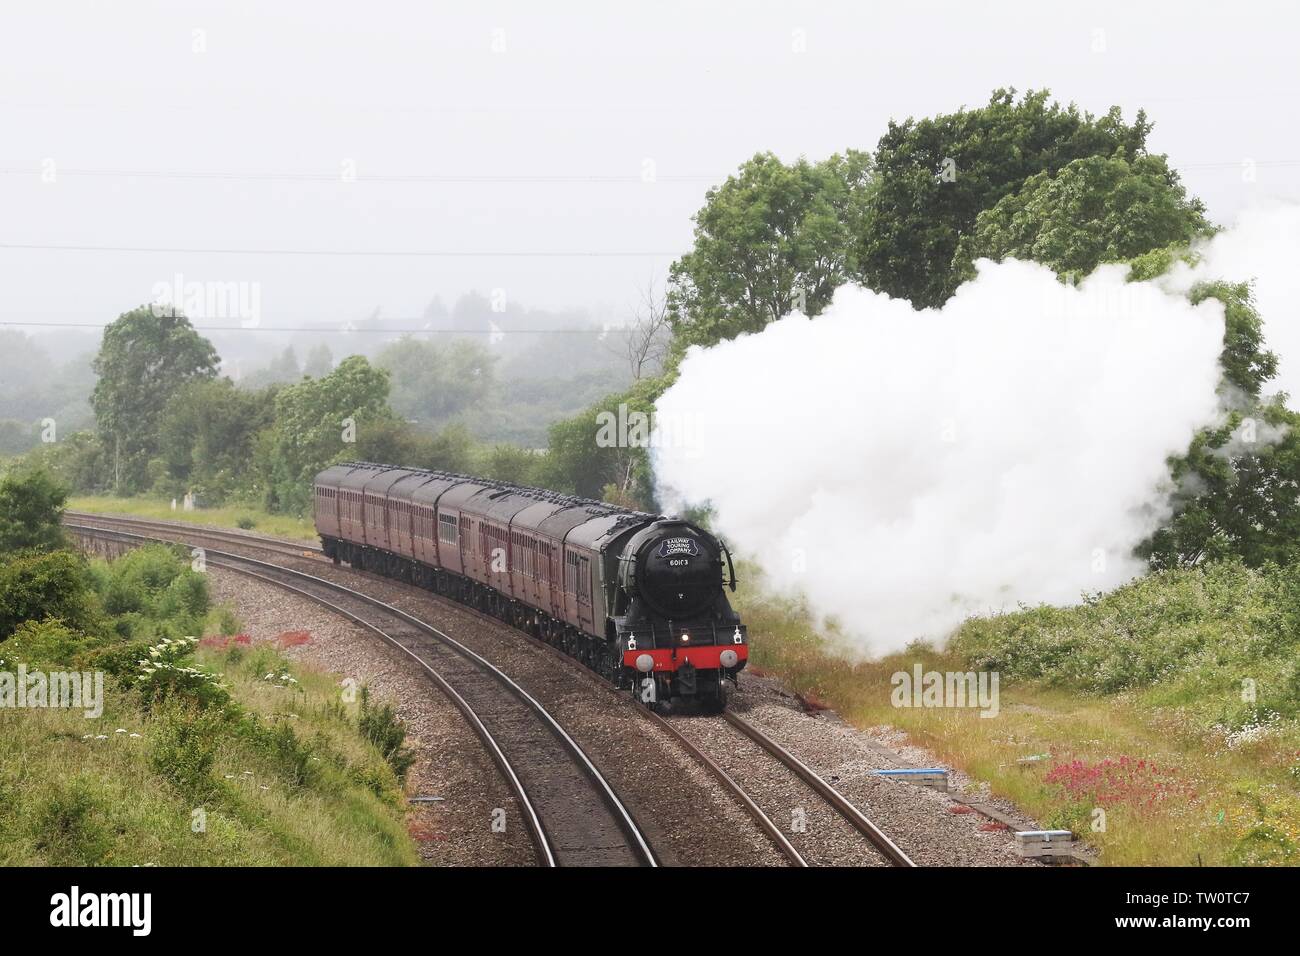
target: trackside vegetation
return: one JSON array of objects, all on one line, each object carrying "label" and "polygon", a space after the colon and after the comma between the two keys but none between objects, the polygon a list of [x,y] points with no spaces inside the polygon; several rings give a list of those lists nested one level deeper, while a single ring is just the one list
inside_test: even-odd
[{"label": "trackside vegetation", "polygon": [[[211,604],[206,578],[169,546],[143,547],[111,561],[93,560],[60,548],[0,552],[0,675],[25,678],[32,692],[20,702],[10,681],[0,691],[0,865],[415,865],[419,858],[404,821],[403,775],[410,764],[404,727],[389,708],[344,700],[337,677],[292,665],[277,642],[254,642],[241,634],[231,612]],[[52,706],[55,676],[74,672],[85,678],[81,706]],[[33,681],[38,673],[46,689],[38,699]],[[92,702],[96,674],[103,692]]]},{"label": "trackside vegetation", "polygon": [[[738,609],[751,628],[754,665],[778,673],[806,700],[832,706],[859,727],[893,726],[945,762],[1011,799],[1046,825],[1071,829],[1097,850],[1102,863],[1120,865],[1297,865],[1300,861],[1300,575],[1294,567],[1251,568],[1229,560],[1203,568],[1160,571],[1070,609],[1043,606],[965,622],[943,651],[922,643],[878,660],[853,662],[841,655],[847,647],[834,622],[819,622],[803,602],[766,596],[751,586],[738,592]],[[926,671],[991,671],[1000,674],[1000,707],[995,719],[982,718],[978,709],[895,707],[890,678],[919,664]]]}]

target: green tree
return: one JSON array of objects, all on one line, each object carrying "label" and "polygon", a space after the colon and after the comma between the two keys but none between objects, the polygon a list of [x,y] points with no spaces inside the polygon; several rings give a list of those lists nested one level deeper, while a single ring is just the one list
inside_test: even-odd
[{"label": "green tree", "polygon": [[534,486],[544,483],[543,472],[544,459],[530,450],[507,444],[496,444],[487,453],[481,469],[484,475],[495,479],[521,485]]},{"label": "green tree", "polygon": [[1054,174],[1045,171],[1029,178],[1017,192],[1009,194],[977,216],[973,231],[961,237],[953,261],[953,276],[959,281],[974,277],[975,258],[1019,258],[1046,264],[1062,275],[1085,276],[1102,263],[1119,262],[1178,243],[1184,244],[1211,231],[1200,199],[1189,198],[1176,173],[1169,168],[1164,157],[1143,155],[1130,162],[1121,155],[1109,157],[1092,156],[1072,161]]},{"label": "green tree", "polygon": [[312,348],[308,353],[303,365],[302,374],[314,378],[323,378],[333,370],[333,356],[329,346],[322,342]]},{"label": "green tree", "polygon": [[495,385],[494,364],[496,360],[481,344],[465,339],[457,339],[441,347],[409,336],[405,336],[380,352],[376,359],[376,365],[389,371],[391,383],[390,403],[397,414],[427,425],[444,424],[469,408],[481,405],[493,394]]},{"label": "green tree", "polygon": [[317,473],[332,462],[356,457],[357,445],[365,440],[369,428],[385,428],[396,420],[388,404],[389,376],[385,370],[372,367],[364,357],[353,355],[342,361],[335,370],[322,379],[308,379],[280,390],[275,400],[275,424],[258,443],[259,466],[267,491],[267,508],[301,514],[309,505],[311,483]]},{"label": "green tree", "polygon": [[18,626],[27,621],[41,621],[52,617],[74,629],[92,628],[96,624],[97,614],[89,600],[88,570],[85,558],[69,550],[41,552],[28,550],[17,554],[7,554],[0,562],[0,642],[10,637]]},{"label": "green tree", "polygon": [[[1270,561],[1284,564],[1299,557],[1300,525],[1300,417],[1286,408],[1283,395],[1262,401],[1263,386],[1276,374],[1278,358],[1264,347],[1263,323],[1255,308],[1249,284],[1216,281],[1197,284],[1187,295],[1194,305],[1215,298],[1223,305],[1225,320],[1224,347],[1221,356],[1223,421],[1196,434],[1187,452],[1169,459],[1174,488],[1172,517],[1137,550],[1155,569],[1187,567],[1236,555],[1253,567]],[[1131,262],[1129,281],[1147,281],[1165,273],[1178,261],[1193,266],[1198,258],[1183,246],[1150,251]]]},{"label": "green tree", "polygon": [[0,482],[0,554],[27,549],[47,549],[59,547],[65,542],[60,522],[69,491],[43,470],[26,468],[19,471],[9,471]]},{"label": "green tree", "polygon": [[119,493],[137,491],[145,485],[148,462],[157,451],[158,425],[168,405],[182,387],[193,380],[215,377],[219,357],[210,342],[196,332],[184,315],[174,315],[145,306],[125,313],[107,327],[93,368],[99,377],[91,398],[99,432],[113,463],[113,486]]},{"label": "green tree", "polygon": [[38,445],[23,458],[26,467],[43,469],[68,488],[81,492],[100,493],[108,490],[112,475],[112,462],[98,436],[86,429],[61,438],[58,442]]},{"label": "green tree", "polygon": [[704,207],[695,216],[694,247],[670,268],[668,302],[677,358],[691,344],[711,345],[745,332],[758,332],[768,323],[798,309],[815,316],[826,307],[835,289],[854,273],[853,238],[860,231],[872,183],[870,158],[865,153],[851,151],[814,164],[802,158],[788,166],[771,153],[758,153],[720,186],[708,191]]},{"label": "green tree", "polygon": [[1117,106],[1100,118],[1048,101],[1048,91],[1028,91],[1017,103],[1014,90],[996,90],[985,107],[890,125],[874,155],[874,184],[859,240],[854,251],[862,281],[873,289],[910,300],[917,307],[940,306],[954,291],[959,280],[951,267],[959,240],[973,229],[979,214],[1020,189],[1027,179],[1043,172],[1053,174],[1074,160],[1091,156],[1120,157],[1130,162],[1145,154],[1146,137],[1151,127],[1141,111],[1132,125],[1125,124]]},{"label": "green tree", "polygon": [[258,433],[271,426],[274,416],[276,387],[254,392],[237,388],[231,379],[223,378],[194,381],[184,386],[168,406],[159,425],[158,475],[154,483],[154,490],[170,497],[192,491],[212,503],[219,503],[232,494],[251,496],[258,493],[252,463]]},{"label": "green tree", "polygon": [[549,446],[542,472],[546,487],[594,498],[603,498],[647,510],[654,508],[653,484],[647,443],[652,434],[654,401],[666,386],[667,378],[641,380],[626,392],[609,396],[578,415],[553,424],[549,431]]}]

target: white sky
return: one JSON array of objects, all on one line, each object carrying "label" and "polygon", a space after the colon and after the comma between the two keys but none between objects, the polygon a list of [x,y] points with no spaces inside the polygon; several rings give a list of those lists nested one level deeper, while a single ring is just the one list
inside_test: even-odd
[{"label": "white sky", "polygon": [[[1157,124],[1150,146],[1168,155],[1220,223],[1264,197],[1300,197],[1300,130],[1295,122],[1297,12],[1292,5],[1164,3],[1012,4],[721,3],[561,4],[277,2],[5,3],[0,17],[0,321],[103,322],[150,298],[153,285],[181,272],[187,280],[259,282],[264,324],[333,323],[370,315],[418,316],[431,297],[502,289],[511,301],[545,309],[579,306],[617,317],[636,296],[636,287],[689,247],[692,216],[707,189],[758,150],[819,158],[846,147],[873,148],[888,121],[981,105],[994,87],[1043,88],[1098,114],[1118,103],[1129,120],[1143,106]],[[5,244],[488,253],[461,257],[234,255],[13,249]],[[1258,161],[1256,182],[1243,182],[1241,162]],[[356,163],[358,182],[342,182],[341,163]],[[44,159],[54,160],[57,181],[41,183]],[[555,182],[554,177],[615,177],[614,181]],[[546,252],[602,252],[601,257],[538,256]],[[657,182],[641,181],[645,159],[654,161]],[[206,52],[193,52],[194,30],[205,31]],[[366,181],[366,177],[426,177],[426,181]],[[793,52],[796,29],[806,37],[806,53]],[[503,30],[505,52],[492,51],[497,29]]]}]

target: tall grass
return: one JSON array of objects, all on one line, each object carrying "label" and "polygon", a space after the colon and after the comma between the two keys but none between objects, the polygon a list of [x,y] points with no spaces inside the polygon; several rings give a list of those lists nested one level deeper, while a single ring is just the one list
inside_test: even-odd
[{"label": "tall grass", "polygon": [[[336,677],[295,668],[274,646],[254,646],[230,638],[237,624],[230,612],[210,607],[205,580],[166,547],[152,545],[108,563],[92,562],[81,579],[88,612],[75,628],[53,619],[27,620],[0,647],[0,667],[105,671],[103,714],[89,719],[83,709],[0,707],[0,865],[414,865],[419,857],[406,828],[402,783],[385,753],[360,729],[360,707],[343,701]],[[388,736],[405,729],[393,718]],[[182,636],[207,632],[203,643]]]}]

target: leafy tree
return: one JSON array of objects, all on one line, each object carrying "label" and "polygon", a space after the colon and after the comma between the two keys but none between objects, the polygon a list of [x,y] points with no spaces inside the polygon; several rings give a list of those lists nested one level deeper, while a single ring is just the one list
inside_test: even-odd
[{"label": "leafy tree", "polygon": [[98,493],[107,490],[112,476],[111,460],[98,436],[89,430],[74,432],[55,443],[40,444],[23,458],[25,465],[47,471],[59,482],[76,491]]},{"label": "leafy tree", "polygon": [[[1286,408],[1283,395],[1262,401],[1263,387],[1277,372],[1277,357],[1264,347],[1263,323],[1254,306],[1249,284],[1214,281],[1197,284],[1187,295],[1194,305],[1213,297],[1223,304],[1225,319],[1224,347],[1220,360],[1223,372],[1220,388],[1223,421],[1198,432],[1186,453],[1170,459],[1174,514],[1138,551],[1156,569],[1191,566],[1235,556],[1252,567],[1269,562],[1286,563],[1300,556],[1300,417]],[[1131,262],[1129,281],[1147,281],[1167,272],[1176,261],[1194,265],[1197,257],[1184,248],[1172,247],[1151,252]]]},{"label": "leafy tree", "polygon": [[391,374],[391,405],[398,414],[423,424],[444,424],[469,408],[479,406],[492,396],[495,388],[494,358],[482,345],[466,339],[456,339],[443,347],[409,336],[405,336],[385,349],[376,357],[376,364]]},{"label": "leafy tree", "polygon": [[343,360],[335,370],[322,379],[308,379],[282,389],[275,398],[275,424],[258,443],[257,455],[267,491],[268,509],[301,513],[309,505],[311,479],[329,463],[356,457],[356,445],[365,439],[368,429],[384,427],[396,420],[387,404],[389,379],[387,371],[372,367],[364,357],[354,355]]},{"label": "leafy tree", "polygon": [[241,388],[252,390],[261,389],[274,384],[291,383],[298,381],[303,374],[292,346],[288,346],[285,350],[272,360],[268,366],[257,370],[243,377],[238,384]]},{"label": "leafy tree", "polygon": [[123,315],[106,327],[93,370],[100,376],[91,398],[100,434],[113,460],[113,486],[119,492],[139,490],[145,483],[148,462],[157,450],[158,425],[168,404],[186,383],[215,376],[219,357],[210,342],[198,334],[183,315],[157,314],[161,311],[142,306]]},{"label": "leafy tree", "polygon": [[30,426],[24,423],[10,419],[0,419],[0,455],[16,455],[24,453],[33,447],[37,442],[37,438]]},{"label": "leafy tree", "polygon": [[481,470],[485,476],[520,485],[534,486],[544,483],[543,472],[544,459],[528,449],[510,445],[499,444],[492,447],[487,454]]},{"label": "leafy tree", "polygon": [[229,378],[196,380],[184,386],[169,405],[159,425],[159,475],[154,485],[156,491],[173,497],[191,490],[212,502],[220,502],[233,493],[256,493],[252,462],[257,434],[272,424],[275,405],[275,388],[252,392],[237,388]]},{"label": "leafy tree", "polygon": [[395,417],[389,417],[369,422],[358,434],[354,457],[363,460],[420,468],[468,473],[479,471],[475,466],[475,446],[472,438],[462,426],[452,425],[435,434],[422,431]]},{"label": "leafy tree", "polygon": [[42,469],[25,469],[20,472],[10,471],[0,482],[0,555],[25,549],[47,549],[59,547],[65,542],[60,521],[69,492]]},{"label": "leafy tree", "polygon": [[25,551],[15,555],[7,555],[0,563],[0,641],[6,640],[24,621],[39,621],[49,618],[56,619],[74,629],[93,627],[97,622],[97,615],[89,599],[88,572],[84,558],[68,549],[47,552]]},{"label": "leafy tree", "polygon": [[853,249],[863,282],[876,290],[908,299],[917,307],[939,306],[951,295],[960,279],[950,268],[960,239],[974,228],[978,215],[1020,189],[1027,179],[1043,172],[1053,174],[1075,160],[1092,156],[1119,157],[1131,162],[1145,154],[1146,137],[1151,127],[1141,111],[1132,125],[1125,124],[1117,106],[1100,118],[1048,101],[1048,91],[1029,91],[1017,103],[1014,90],[996,90],[985,107],[890,125],[874,155],[874,184],[859,241]]},{"label": "leafy tree", "polygon": [[960,281],[975,276],[973,261],[981,257],[997,260],[1012,257],[1040,262],[1063,274],[1085,277],[1101,263],[1120,262],[1177,243],[1185,243],[1210,231],[1201,200],[1188,197],[1175,172],[1169,168],[1163,156],[1139,156],[1130,162],[1121,155],[1109,157],[1092,156],[1072,161],[1055,173],[1045,171],[1029,178],[1021,188],[977,215],[973,231],[961,237],[953,261],[953,276]]},{"label": "leafy tree", "polygon": [[1300,417],[1277,400],[1250,408],[1230,412],[1222,426],[1205,429],[1196,436],[1187,454],[1171,460],[1171,470],[1176,486],[1174,516],[1138,550],[1157,569],[1190,566],[1237,556],[1249,566],[1259,567],[1269,562],[1286,565],[1300,558]]},{"label": "leafy tree", "polygon": [[797,309],[814,316],[826,307],[834,290],[854,273],[853,238],[860,230],[871,185],[871,162],[865,153],[850,151],[815,164],[801,158],[789,166],[770,153],[758,153],[720,186],[708,191],[704,207],[696,214],[694,247],[671,267],[669,277],[669,317],[675,334],[674,349],[677,357],[691,344],[711,345],[745,332],[759,332],[766,324]]},{"label": "leafy tree", "polygon": [[594,498],[602,498],[649,510],[655,505],[647,442],[652,433],[654,401],[666,386],[667,378],[641,380],[627,392],[610,396],[576,416],[553,424],[549,433],[549,448],[542,474],[548,487]]},{"label": "leafy tree", "polygon": [[314,378],[323,378],[333,370],[333,356],[329,346],[322,342],[312,348],[303,364],[302,374]]}]

